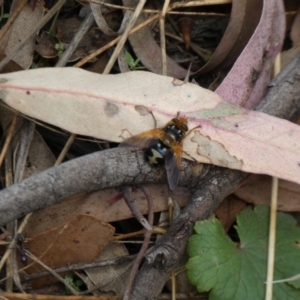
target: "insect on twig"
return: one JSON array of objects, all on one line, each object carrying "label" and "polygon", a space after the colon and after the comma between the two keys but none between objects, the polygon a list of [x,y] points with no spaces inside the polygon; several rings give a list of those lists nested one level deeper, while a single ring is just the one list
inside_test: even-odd
[{"label": "insect on twig", "polygon": [[153,166],[160,166],[165,165],[169,187],[173,191],[178,183],[179,179],[183,148],[182,141],[186,137],[188,130],[187,121],[187,117],[179,117],[179,112],[176,118],[174,118],[163,127],[150,130],[129,138],[120,144],[121,147],[136,147],[145,149],[145,157],[147,162]]}]

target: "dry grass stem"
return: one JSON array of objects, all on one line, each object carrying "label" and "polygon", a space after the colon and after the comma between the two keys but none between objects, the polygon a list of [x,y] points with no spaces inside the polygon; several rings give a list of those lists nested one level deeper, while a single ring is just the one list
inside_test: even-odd
[{"label": "dry grass stem", "polygon": [[[109,43],[99,49],[93,53],[83,59],[74,65],[74,67],[80,67],[91,60],[92,59],[118,43],[120,41],[121,37],[118,37]],[[156,15],[148,19],[132,29],[129,33],[130,34],[134,33],[145,26],[152,22],[158,18],[158,15]]]},{"label": "dry grass stem", "polygon": [[18,117],[17,113],[14,117],[12,122],[8,133],[7,136],[6,140],[1,152],[0,157],[0,166],[1,166],[4,159],[9,146],[12,139],[15,129],[17,122]]},{"label": "dry grass stem", "polygon": [[160,24],[160,42],[162,58],[162,75],[167,75],[167,61],[166,48],[165,29],[165,21],[166,13],[168,10],[170,2],[170,0],[165,0],[161,15],[159,22]]},{"label": "dry grass stem", "polygon": [[130,20],[115,49],[112,55],[103,72],[103,74],[109,74],[123,47],[130,33],[130,32],[134,25],[144,6],[146,2],[146,0],[140,0]]},{"label": "dry grass stem", "polygon": [[26,5],[28,2],[28,0],[22,0],[22,1],[9,18],[6,23],[2,28],[0,32],[0,42],[11,27],[13,23],[16,19],[20,13]]}]

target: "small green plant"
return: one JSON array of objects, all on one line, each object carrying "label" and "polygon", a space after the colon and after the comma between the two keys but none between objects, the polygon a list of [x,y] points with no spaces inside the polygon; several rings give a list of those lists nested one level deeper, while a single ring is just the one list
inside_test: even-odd
[{"label": "small green plant", "polygon": [[205,53],[204,58],[205,62],[208,62],[211,58],[213,56],[213,52],[210,52],[206,54]]},{"label": "small green plant", "polygon": [[57,50],[58,56],[61,56],[65,50],[64,44],[62,43],[58,43],[56,44],[55,45],[55,50]]},{"label": "small green plant", "polygon": [[8,19],[10,16],[11,15],[7,13],[5,14],[1,14],[0,18],[0,22],[4,19]]},{"label": "small green plant", "polygon": [[[269,208],[262,206],[258,206],[253,209],[248,208],[242,211],[237,217],[237,226],[235,226],[241,242],[237,246],[225,233],[219,220],[216,219],[197,222],[195,226],[196,233],[189,240],[187,250],[190,258],[187,264],[187,274],[191,283],[196,286],[199,292],[210,292],[209,296],[209,300],[241,300],[264,299],[268,252]],[[300,228],[296,226],[296,220],[290,215],[279,212],[277,216],[276,244],[275,259],[274,280],[288,278],[299,273],[300,249],[299,245],[300,239]],[[300,280],[281,283],[275,283],[273,289],[273,300],[279,300],[300,299]]]},{"label": "small green plant", "polygon": [[144,69],[146,68],[142,66],[138,66],[138,65],[140,61],[140,60],[138,57],[135,61],[134,59],[129,52],[125,51],[125,58],[128,65],[131,71],[132,70],[139,70]]},{"label": "small green plant", "polygon": [[[64,279],[66,280],[68,284],[72,286],[76,291],[80,292],[82,291],[81,288],[84,284],[84,282],[80,279],[72,274],[68,273],[70,274],[65,275]],[[65,294],[67,295],[71,295],[72,293],[70,289],[66,286],[65,289]]]}]

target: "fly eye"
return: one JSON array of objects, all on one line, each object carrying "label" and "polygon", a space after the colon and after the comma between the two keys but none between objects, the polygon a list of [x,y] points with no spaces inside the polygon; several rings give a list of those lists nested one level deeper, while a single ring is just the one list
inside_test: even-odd
[{"label": "fly eye", "polygon": [[179,122],[178,118],[174,118],[173,117],[172,122],[177,123]]},{"label": "fly eye", "polygon": [[184,131],[188,131],[188,126],[186,124],[182,124],[181,127]]}]

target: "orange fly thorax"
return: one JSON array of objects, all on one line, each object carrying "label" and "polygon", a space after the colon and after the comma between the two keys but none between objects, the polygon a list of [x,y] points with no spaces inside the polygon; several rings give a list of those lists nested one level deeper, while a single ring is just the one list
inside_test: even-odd
[{"label": "orange fly thorax", "polygon": [[165,126],[163,130],[164,134],[163,134],[161,139],[163,143],[167,146],[172,147],[173,144],[174,146],[174,143],[180,143],[184,138],[188,130],[187,122],[187,118],[181,117],[177,118],[174,118]]}]

